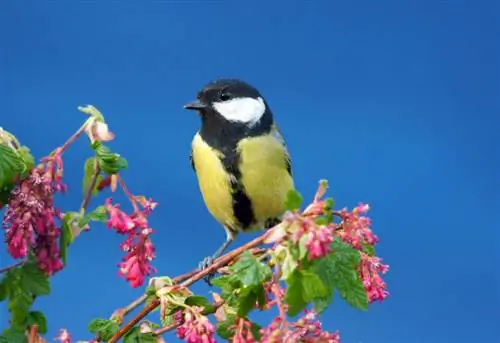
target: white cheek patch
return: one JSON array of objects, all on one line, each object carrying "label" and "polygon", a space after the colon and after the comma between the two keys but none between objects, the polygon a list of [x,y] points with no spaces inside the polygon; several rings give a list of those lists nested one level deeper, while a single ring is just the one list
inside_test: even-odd
[{"label": "white cheek patch", "polygon": [[240,122],[252,126],[259,122],[266,110],[265,104],[262,98],[253,99],[255,98],[245,97],[247,98],[237,98],[222,102],[213,103],[213,107],[226,119],[233,122]]}]

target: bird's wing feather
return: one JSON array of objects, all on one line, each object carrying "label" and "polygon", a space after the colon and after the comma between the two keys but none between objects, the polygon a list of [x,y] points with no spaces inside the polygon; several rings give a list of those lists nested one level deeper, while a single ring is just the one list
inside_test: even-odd
[{"label": "bird's wing feather", "polygon": [[194,165],[193,156],[193,152],[191,149],[189,156],[190,163],[193,170],[194,171],[196,172],[195,163]]},{"label": "bird's wing feather", "polygon": [[279,143],[281,143],[285,151],[285,161],[287,168],[288,173],[292,176],[292,163],[290,155],[287,149],[286,143],[277,126],[274,124],[271,129],[271,136],[276,139]]}]

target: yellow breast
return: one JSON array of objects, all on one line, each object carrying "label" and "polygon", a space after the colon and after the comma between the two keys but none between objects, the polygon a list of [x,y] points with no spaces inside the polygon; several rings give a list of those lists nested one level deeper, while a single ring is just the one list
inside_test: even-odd
[{"label": "yellow breast", "polygon": [[238,151],[240,155],[240,163],[239,168],[241,172],[243,185],[246,193],[252,202],[254,215],[257,221],[256,228],[262,228],[262,226],[267,219],[281,216],[285,210],[284,204],[286,199],[287,192],[295,187],[293,180],[287,169],[286,158],[286,151],[282,144],[275,137],[268,135],[243,139],[238,145]]},{"label": "yellow breast", "polygon": [[198,133],[194,138],[192,144],[192,156],[195,167],[201,193],[208,210],[221,224],[232,228],[237,231],[242,230],[264,229],[263,225],[267,219],[279,217],[284,213],[286,196],[288,191],[294,188],[294,182],[287,170],[287,162],[286,151],[282,144],[274,137],[267,135],[243,139],[238,143],[236,151],[239,155],[239,161],[238,168],[240,172],[240,179],[245,193],[251,201],[253,214],[256,221],[251,227],[241,229],[233,211],[233,203],[231,183],[231,175],[225,170],[222,162],[223,154],[209,146]]},{"label": "yellow breast", "polygon": [[222,154],[208,145],[197,133],[192,142],[192,156],[195,167],[201,193],[206,206],[208,210],[215,219],[223,225],[233,227],[237,224],[233,215],[231,190],[230,181],[230,176],[225,170],[221,161]]}]

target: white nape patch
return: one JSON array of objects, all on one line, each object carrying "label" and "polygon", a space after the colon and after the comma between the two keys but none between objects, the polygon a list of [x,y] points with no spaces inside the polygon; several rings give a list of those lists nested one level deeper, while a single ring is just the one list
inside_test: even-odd
[{"label": "white nape patch", "polygon": [[233,122],[239,122],[247,124],[248,126],[252,126],[259,122],[266,110],[265,104],[262,98],[255,99],[250,97],[243,98],[237,98],[222,102],[217,102],[213,103],[214,109],[226,119]]}]

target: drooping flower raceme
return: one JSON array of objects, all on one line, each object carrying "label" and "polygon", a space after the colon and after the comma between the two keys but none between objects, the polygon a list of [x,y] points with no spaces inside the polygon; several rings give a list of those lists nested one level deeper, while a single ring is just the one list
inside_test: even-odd
[{"label": "drooping flower raceme", "polygon": [[314,312],[306,310],[304,316],[296,322],[284,324],[282,318],[278,316],[270,323],[268,327],[261,329],[262,336],[260,342],[263,343],[294,343],[298,342],[311,343],[340,343],[340,337],[338,332],[331,333],[323,330],[320,320],[316,320],[316,315]]},{"label": "drooping flower raceme", "polygon": [[215,326],[209,321],[207,317],[202,314],[203,309],[200,307],[195,306],[191,307],[187,307],[183,314],[183,318],[176,318],[181,320],[182,324],[179,325],[176,330],[177,337],[189,343],[215,343],[214,332],[215,334]]},{"label": "drooping flower raceme", "polygon": [[132,201],[136,201],[143,207],[142,211],[137,208],[130,216],[118,208],[118,205],[111,205],[112,198],[107,199],[105,204],[108,214],[107,228],[112,228],[118,233],[126,236],[126,240],[120,245],[121,249],[127,254],[119,265],[119,275],[125,277],[132,287],[136,288],[144,283],[144,278],[157,271],[153,268],[150,263],[155,257],[155,249],[149,236],[154,232],[149,226],[147,217],[156,206],[155,202],[140,197],[131,199]]},{"label": "drooping flower raceme", "polygon": [[20,182],[12,192],[3,221],[8,249],[11,256],[17,259],[26,257],[31,248],[41,269],[50,275],[62,269],[63,265],[60,258],[58,239],[60,235],[60,228],[55,221],[61,219],[61,212],[54,207],[54,193],[59,192],[64,192],[66,187],[62,182],[63,164],[60,156],[57,152],[50,157],[44,158],[39,166],[31,170],[29,176]]}]

